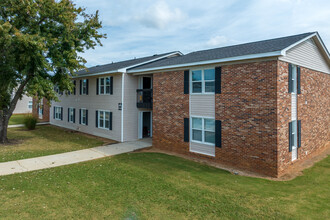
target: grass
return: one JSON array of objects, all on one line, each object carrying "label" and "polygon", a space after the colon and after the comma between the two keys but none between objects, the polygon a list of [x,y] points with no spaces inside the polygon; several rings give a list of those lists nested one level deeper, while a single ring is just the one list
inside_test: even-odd
[{"label": "grass", "polygon": [[20,142],[19,144],[11,145],[0,145],[0,162],[10,161],[15,160],[35,157],[48,155],[60,153],[94,147],[102,145],[104,143],[101,140],[78,133],[72,133],[67,130],[52,126],[37,126],[36,130],[27,130],[24,128],[8,128],[8,139]]},{"label": "grass", "polygon": [[9,121],[9,125],[13,125],[22,124],[24,123],[24,118],[28,115],[26,114],[15,114],[17,115],[12,115]]},{"label": "grass", "polygon": [[0,177],[0,219],[7,219],[150,219],[327,219],[330,215],[329,207],[330,201],[330,156],[305,171],[303,175],[291,181],[281,182],[233,175],[225,171],[176,157],[157,153],[132,153],[92,161],[84,163],[33,172]]}]

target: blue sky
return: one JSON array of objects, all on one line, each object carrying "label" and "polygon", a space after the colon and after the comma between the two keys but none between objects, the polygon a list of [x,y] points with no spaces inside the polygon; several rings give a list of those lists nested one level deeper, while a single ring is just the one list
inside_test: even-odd
[{"label": "blue sky", "polygon": [[104,47],[98,47],[94,50],[90,50],[81,55],[87,60],[87,67],[128,59],[179,50],[184,53],[200,50],[279,37],[314,31],[318,31],[329,50],[330,48],[330,0],[234,0],[230,1],[220,0],[103,0],[74,0],[76,4],[87,8],[87,12],[94,12],[99,9],[100,18],[103,23],[102,33],[106,33],[108,37],[102,41]]}]

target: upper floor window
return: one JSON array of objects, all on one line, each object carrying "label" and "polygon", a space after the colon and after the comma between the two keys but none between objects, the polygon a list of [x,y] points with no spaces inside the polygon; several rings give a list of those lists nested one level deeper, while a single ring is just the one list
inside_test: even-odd
[{"label": "upper floor window", "polygon": [[209,144],[215,144],[215,120],[213,119],[198,117],[192,117],[192,141]]},{"label": "upper floor window", "polygon": [[191,73],[191,93],[196,94],[214,93],[215,91],[215,69],[203,69],[199,70],[192,70]]},{"label": "upper floor window", "polygon": [[110,80],[111,82],[111,77],[101,77],[103,78],[99,78],[99,94],[110,94],[110,89],[111,85]]},{"label": "upper floor window", "polygon": [[84,80],[80,80],[80,95],[88,95],[89,85],[89,80],[87,79],[82,79]]}]

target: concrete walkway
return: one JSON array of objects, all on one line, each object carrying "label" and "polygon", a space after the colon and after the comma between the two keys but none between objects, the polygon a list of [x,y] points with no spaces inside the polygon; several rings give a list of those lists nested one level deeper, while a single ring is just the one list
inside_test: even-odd
[{"label": "concrete walkway", "polygon": [[0,163],[0,176],[8,175],[16,173],[19,173],[37,170],[55,167],[88,161],[129,152],[153,146],[152,145],[152,139],[147,139],[143,140],[130,142],[121,143],[110,145],[97,147],[93,148],[70,152],[53,155],[39,157],[7,162]]},{"label": "concrete walkway", "polygon": [[[23,127],[26,125],[22,124],[18,124],[16,125],[8,125],[8,128],[12,128]],[[47,125],[51,123],[48,122],[40,122],[42,123],[37,123],[37,125]]]}]

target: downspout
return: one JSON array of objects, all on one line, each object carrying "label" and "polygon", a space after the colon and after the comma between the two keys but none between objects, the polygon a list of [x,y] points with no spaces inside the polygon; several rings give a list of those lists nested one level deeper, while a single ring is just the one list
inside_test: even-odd
[{"label": "downspout", "polygon": [[123,72],[122,75],[122,92],[121,105],[122,103],[121,110],[121,142],[124,142],[124,98],[125,82],[125,72]]}]

